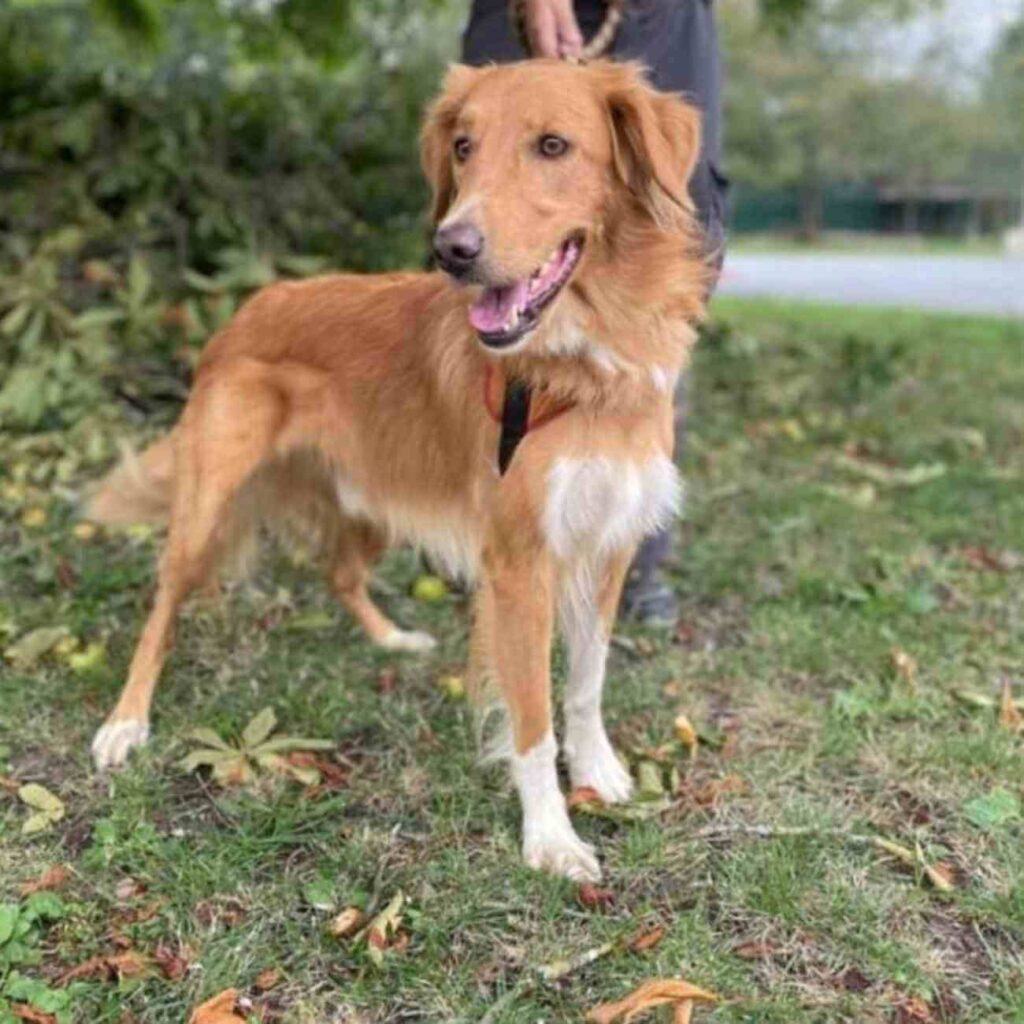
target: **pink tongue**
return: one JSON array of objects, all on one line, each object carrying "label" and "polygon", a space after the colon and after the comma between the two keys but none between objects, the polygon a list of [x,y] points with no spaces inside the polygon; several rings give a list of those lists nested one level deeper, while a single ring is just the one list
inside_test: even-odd
[{"label": "pink tongue", "polygon": [[514,310],[525,306],[529,290],[529,285],[527,279],[506,287],[485,288],[480,297],[470,308],[469,319],[474,328],[485,333],[495,333],[501,331],[510,320]]}]

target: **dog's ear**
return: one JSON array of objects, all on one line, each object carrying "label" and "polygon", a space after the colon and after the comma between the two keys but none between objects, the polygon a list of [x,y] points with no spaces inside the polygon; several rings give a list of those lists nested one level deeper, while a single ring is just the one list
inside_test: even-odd
[{"label": "dog's ear", "polygon": [[603,63],[592,67],[604,96],[610,122],[615,173],[659,225],[670,228],[692,215],[693,207],[688,186],[699,157],[701,145],[701,116],[698,110],[674,94],[660,92],[649,84],[640,65]]},{"label": "dog's ear", "polygon": [[478,69],[465,65],[453,64],[448,69],[439,95],[427,109],[420,137],[421,166],[433,192],[431,219],[436,224],[443,218],[454,198],[454,181],[452,169],[452,134],[461,107],[473,83],[482,72]]}]

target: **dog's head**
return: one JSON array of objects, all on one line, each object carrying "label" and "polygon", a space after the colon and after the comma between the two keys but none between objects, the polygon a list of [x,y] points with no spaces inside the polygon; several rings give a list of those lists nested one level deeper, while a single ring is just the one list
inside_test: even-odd
[{"label": "dog's head", "polygon": [[483,287],[470,308],[470,319],[485,347],[508,352],[520,350],[549,307],[556,303],[604,234],[613,210],[648,220],[665,232],[686,232],[691,208],[687,185],[700,149],[700,118],[696,110],[678,98],[652,89],[638,66],[605,61],[579,66],[553,60],[538,60],[480,70],[458,65],[450,70],[441,93],[428,112],[421,139],[422,164],[433,189],[434,248],[439,265],[456,280]]}]

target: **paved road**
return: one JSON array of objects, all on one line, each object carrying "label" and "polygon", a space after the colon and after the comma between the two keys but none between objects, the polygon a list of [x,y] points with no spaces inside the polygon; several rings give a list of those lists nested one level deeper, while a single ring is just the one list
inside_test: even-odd
[{"label": "paved road", "polygon": [[975,257],[829,253],[815,254],[768,253],[754,254],[728,255],[719,292],[729,296],[759,296],[845,304],[902,307],[972,313],[987,313],[1024,318],[1024,259],[1004,257]]}]

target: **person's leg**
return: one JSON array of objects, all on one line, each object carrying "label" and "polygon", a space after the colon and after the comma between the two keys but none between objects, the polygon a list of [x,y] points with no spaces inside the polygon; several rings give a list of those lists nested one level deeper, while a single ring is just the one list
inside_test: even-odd
[{"label": "person's leg", "polygon": [[[724,249],[725,206],[728,183],[721,169],[721,64],[712,0],[630,0],[609,56],[619,60],[640,60],[649,70],[654,85],[662,90],[680,92],[703,111],[703,153],[691,182],[691,193],[707,243],[709,259],[720,268]],[[622,611],[629,617],[652,624],[675,622],[679,605],[672,590],[662,578],[661,568],[673,549],[673,530],[667,529],[647,537],[633,562],[623,596]],[[507,0],[474,0],[463,40],[463,60],[474,65],[522,60],[527,55],[511,22]],[[575,9],[584,37],[590,39],[604,17],[601,0],[576,0]],[[681,378],[676,395],[676,454],[682,456],[685,438],[687,379]]]},{"label": "person's leg", "polygon": [[[724,253],[727,180],[721,170],[721,66],[712,0],[693,0],[684,4],[666,0],[648,0],[627,6],[627,14],[612,53],[618,59],[639,59],[649,67],[654,85],[663,90],[681,92],[703,112],[703,140],[702,153],[690,185],[699,223],[704,233],[709,261],[720,270]],[[673,550],[674,530],[669,527],[646,538],[634,558],[623,595],[622,612],[629,618],[649,624],[673,624],[678,618],[678,599],[660,571]],[[688,376],[682,375],[675,396],[675,452],[677,461],[684,455],[687,414]]]}]

